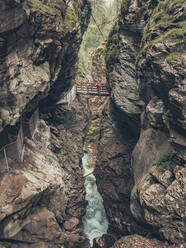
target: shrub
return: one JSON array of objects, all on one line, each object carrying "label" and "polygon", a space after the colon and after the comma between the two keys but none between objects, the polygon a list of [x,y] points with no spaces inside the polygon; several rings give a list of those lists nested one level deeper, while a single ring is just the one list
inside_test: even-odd
[{"label": "shrub", "polygon": [[68,8],[66,10],[65,18],[64,22],[65,30],[70,31],[72,31],[75,26],[76,26],[77,18],[74,10],[69,5]]},{"label": "shrub", "polygon": [[163,171],[167,169],[172,169],[177,165],[183,165],[184,163],[183,159],[179,157],[177,153],[167,153],[163,155],[158,159],[159,160],[153,162],[153,165],[156,165],[159,171]]},{"label": "shrub", "polygon": [[179,58],[180,54],[181,53],[175,52],[171,53],[166,57],[166,59],[167,63],[171,64],[171,62]]},{"label": "shrub", "polygon": [[55,9],[45,4],[44,4],[41,2],[37,0],[33,1],[32,4],[33,8],[38,9],[41,11],[51,14],[55,14]]},{"label": "shrub", "polygon": [[100,128],[101,119],[99,118],[97,118],[93,120],[92,121],[89,127],[87,134],[89,136],[95,136],[95,137],[99,136]]}]

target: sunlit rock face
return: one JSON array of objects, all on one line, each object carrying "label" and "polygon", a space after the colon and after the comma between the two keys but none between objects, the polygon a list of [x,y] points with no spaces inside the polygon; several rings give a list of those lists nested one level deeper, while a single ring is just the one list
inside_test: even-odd
[{"label": "sunlit rock face", "polygon": [[86,209],[86,213],[82,220],[83,220],[83,230],[90,242],[90,245],[92,248],[93,244],[93,239],[98,238],[107,233],[108,226],[108,222],[105,210],[103,204],[103,200],[100,194],[97,189],[96,180],[95,176],[92,173],[94,168],[90,168],[89,164],[88,163],[88,154],[85,154],[83,158],[82,159],[83,167],[85,171],[84,176],[86,176],[85,182],[86,198],[87,202],[88,200],[88,205]]}]

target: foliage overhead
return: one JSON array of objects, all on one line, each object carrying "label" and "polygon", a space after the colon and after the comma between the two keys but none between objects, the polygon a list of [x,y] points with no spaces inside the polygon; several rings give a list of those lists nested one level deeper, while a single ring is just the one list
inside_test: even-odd
[{"label": "foliage overhead", "polygon": [[116,6],[115,2],[110,3],[110,5],[107,4],[105,0],[96,0],[92,1],[92,16],[94,17],[91,17],[89,26],[86,33],[85,33],[79,54],[78,77],[84,77],[84,74],[88,74],[91,70],[91,55],[95,49],[99,46],[106,40],[110,30],[111,30],[113,25],[115,22],[116,10]]}]

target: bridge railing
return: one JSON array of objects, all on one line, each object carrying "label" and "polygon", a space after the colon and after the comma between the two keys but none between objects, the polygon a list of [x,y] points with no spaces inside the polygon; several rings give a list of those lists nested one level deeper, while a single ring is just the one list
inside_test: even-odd
[{"label": "bridge railing", "polygon": [[37,108],[36,110],[32,115],[28,122],[21,121],[21,124],[17,134],[16,139],[15,141],[11,143],[6,145],[0,149],[0,172],[4,172],[4,171],[8,170],[12,163],[16,161],[21,162],[23,161],[24,151],[24,136],[26,136],[30,138],[32,138],[37,127],[38,122],[39,118],[39,111]]},{"label": "bridge railing", "polygon": [[111,94],[107,91],[107,90],[106,86],[102,84],[99,88],[99,89],[97,88],[95,84],[89,83],[84,84],[86,83],[77,85],[77,93],[80,94],[90,95],[107,96]]}]

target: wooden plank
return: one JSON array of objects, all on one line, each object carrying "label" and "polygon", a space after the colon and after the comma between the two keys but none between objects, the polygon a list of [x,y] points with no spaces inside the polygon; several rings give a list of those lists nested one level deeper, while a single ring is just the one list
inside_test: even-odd
[{"label": "wooden plank", "polygon": [[[77,88],[77,90],[96,90],[97,91],[99,89],[95,88],[91,88],[84,87],[80,88]],[[107,89],[105,88],[100,88],[100,90],[107,91]]]},{"label": "wooden plank", "polygon": [[87,93],[88,92],[77,92],[77,94],[89,95],[102,96],[108,96],[111,94],[107,93],[99,93],[101,94],[91,92]]},{"label": "wooden plank", "polygon": [[[77,90],[77,92],[83,92],[81,91],[86,92],[98,92],[97,90],[93,90],[81,89],[82,90]],[[100,90],[99,92],[107,92],[110,93],[108,91],[104,90]]]},{"label": "wooden plank", "polygon": [[104,85],[100,86],[99,92],[98,93],[98,89],[95,84],[88,83],[86,84],[76,85],[76,88],[77,94],[91,95],[104,96],[109,96],[110,94],[107,90],[106,86]]},{"label": "wooden plank", "polygon": [[79,92],[77,93],[85,92],[89,92],[100,93],[98,92],[102,93],[101,92],[106,93],[110,93],[107,91],[98,91],[100,92],[97,91],[89,91],[85,90],[81,90],[76,92]]}]

